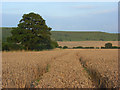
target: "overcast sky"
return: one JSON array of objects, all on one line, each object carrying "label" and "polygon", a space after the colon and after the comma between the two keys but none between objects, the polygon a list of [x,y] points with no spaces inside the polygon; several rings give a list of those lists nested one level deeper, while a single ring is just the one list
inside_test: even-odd
[{"label": "overcast sky", "polygon": [[53,29],[51,30],[66,31],[97,31],[110,32],[114,33],[118,32],[118,3],[116,2],[25,2],[5,2],[3,3],[2,4],[2,26],[5,27],[16,27],[23,15],[28,13],[33,12],[40,14],[46,21],[47,25]]}]

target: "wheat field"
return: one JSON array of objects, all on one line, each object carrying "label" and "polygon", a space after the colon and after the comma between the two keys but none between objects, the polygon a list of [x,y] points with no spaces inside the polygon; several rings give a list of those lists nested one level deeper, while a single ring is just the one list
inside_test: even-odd
[{"label": "wheat field", "polygon": [[118,41],[58,41],[58,44],[61,46],[68,46],[70,48],[78,46],[89,47],[102,47],[100,46],[104,47],[105,43],[112,43],[113,46],[120,46],[120,42]]},{"label": "wheat field", "polygon": [[53,49],[55,50],[47,51],[35,51],[37,52],[31,51],[25,51],[3,52],[2,55],[2,87],[5,88],[55,88],[53,87],[60,88],[85,88],[104,87],[117,87],[118,79],[118,50],[116,49],[109,49],[105,50],[101,49],[90,49],[86,50],[80,49],[64,49],[66,50],[60,49]]}]

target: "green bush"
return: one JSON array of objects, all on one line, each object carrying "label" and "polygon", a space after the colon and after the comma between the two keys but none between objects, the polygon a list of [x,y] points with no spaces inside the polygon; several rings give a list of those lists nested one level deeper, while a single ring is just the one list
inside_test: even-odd
[{"label": "green bush", "polygon": [[106,43],[105,46],[105,48],[112,48],[112,43]]},{"label": "green bush", "polygon": [[120,47],[114,46],[112,46],[112,43],[107,43],[106,42],[105,47],[101,47],[101,49],[119,49]]},{"label": "green bush", "polygon": [[120,47],[114,46],[113,46],[109,48],[107,47],[101,47],[101,49],[120,49]]},{"label": "green bush", "polygon": [[9,46],[9,44],[7,43],[2,43],[2,51],[10,51]]},{"label": "green bush", "polygon": [[18,45],[19,44],[5,42],[6,43],[2,43],[2,51],[9,51],[16,50],[20,50],[24,49],[22,46]]},{"label": "green bush", "polygon": [[55,48],[58,47],[58,43],[55,41],[51,41],[51,48]]},{"label": "green bush", "polygon": [[112,46],[113,49],[118,49],[118,47],[116,46]]},{"label": "green bush", "polygon": [[101,47],[101,49],[105,49],[105,47]]},{"label": "green bush", "polygon": [[64,45],[63,49],[67,49],[69,47],[65,46]]},{"label": "green bush", "polygon": [[73,49],[82,48],[84,47],[81,46],[76,46],[78,47],[73,47]]},{"label": "green bush", "polygon": [[36,46],[35,45],[33,49],[30,50],[41,51],[42,50],[53,49],[57,47],[58,47],[58,43],[55,41],[51,41],[50,44],[46,45],[47,44],[40,44]]},{"label": "green bush", "polygon": [[77,47],[73,47],[73,49],[80,49],[78,48],[87,49],[94,49],[94,47],[85,47],[79,46]]},{"label": "green bush", "polygon": [[99,47],[96,47],[96,49],[99,49]]},{"label": "green bush", "polygon": [[50,49],[50,46],[48,46],[44,44],[40,44],[36,46],[36,48],[35,46],[33,50],[38,51],[42,51],[40,50],[47,49],[49,47]]},{"label": "green bush", "polygon": [[31,44],[29,48],[25,48],[27,47],[20,45],[22,44],[17,44],[8,42],[2,43],[2,51],[6,51],[19,50],[32,50],[39,51],[44,49],[44,50],[48,49],[52,49],[58,47],[58,45],[56,41],[51,41],[50,44],[45,45],[47,44],[36,44],[38,45]]},{"label": "green bush", "polygon": [[84,47],[84,49],[94,49],[94,47]]},{"label": "green bush", "polygon": [[62,48],[62,46],[58,46],[58,48]]}]

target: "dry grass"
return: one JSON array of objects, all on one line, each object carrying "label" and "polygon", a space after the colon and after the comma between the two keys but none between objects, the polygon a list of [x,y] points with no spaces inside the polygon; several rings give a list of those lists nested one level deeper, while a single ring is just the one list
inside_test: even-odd
[{"label": "dry grass", "polygon": [[113,46],[118,46],[118,43],[120,46],[120,42],[116,41],[65,41],[61,42],[63,41],[58,41],[58,44],[61,46],[68,46],[70,48],[78,46],[89,47],[100,47],[106,45],[104,44],[109,42],[113,44]]},{"label": "dry grass", "polygon": [[[2,55],[3,60],[2,61],[2,66],[3,70],[2,77],[3,83],[2,81],[3,86],[1,87],[6,88],[16,88],[35,87],[45,87],[43,88],[52,87],[57,87],[61,88],[68,87],[77,87],[82,88],[95,87],[95,85],[93,85],[91,80],[89,80],[89,76],[86,72],[82,66],[79,62],[80,57],[81,59],[85,61],[87,66],[92,69],[99,72],[102,77],[106,77],[110,79],[107,81],[111,81],[112,80],[114,84],[113,85],[112,87],[116,87],[117,86],[118,72],[118,50],[109,50],[111,49],[103,50],[97,50],[93,49],[89,50],[77,49],[78,50],[73,49],[69,49],[63,50],[56,49],[56,50],[49,51],[31,52],[24,52],[26,51],[20,52],[3,52]],[[39,82],[35,85],[35,81]]]}]

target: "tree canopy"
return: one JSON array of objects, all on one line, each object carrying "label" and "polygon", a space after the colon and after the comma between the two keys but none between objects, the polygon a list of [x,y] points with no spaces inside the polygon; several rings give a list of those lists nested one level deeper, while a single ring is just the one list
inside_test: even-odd
[{"label": "tree canopy", "polygon": [[112,48],[112,43],[106,43],[105,46],[105,48]]},{"label": "tree canopy", "polygon": [[33,13],[25,14],[23,15],[21,20],[20,20],[17,28],[13,28],[12,32],[11,30],[12,36],[7,39],[9,43],[10,42],[15,43],[15,44],[20,45],[24,48],[28,50],[34,50],[49,49],[53,48],[54,44],[53,46],[53,43],[56,44],[55,46],[57,46],[57,44],[56,42],[52,41],[50,37],[51,33],[50,32],[52,28],[48,27],[46,24],[44,19],[38,14],[31,12]]}]

